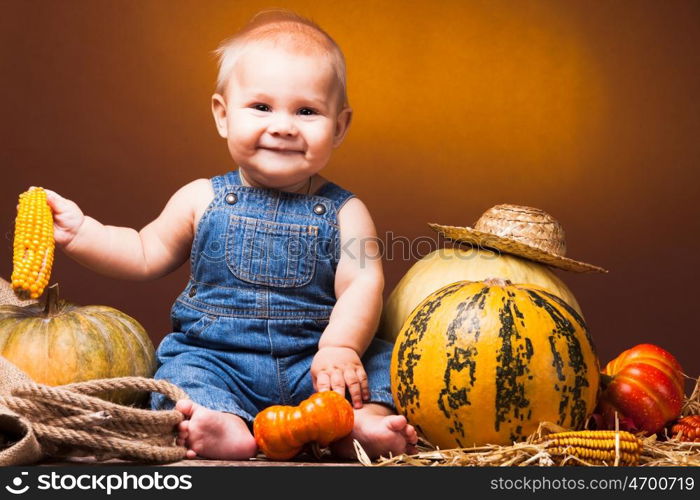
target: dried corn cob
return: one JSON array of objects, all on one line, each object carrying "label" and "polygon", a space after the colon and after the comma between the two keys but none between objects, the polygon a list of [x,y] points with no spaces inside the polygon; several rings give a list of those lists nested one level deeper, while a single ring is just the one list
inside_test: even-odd
[{"label": "dried corn cob", "polygon": [[678,436],[678,439],[682,441],[700,442],[700,415],[690,415],[692,416],[687,416],[680,419],[674,424],[671,431],[672,436]]},{"label": "dried corn cob", "polygon": [[555,433],[546,436],[540,442],[546,442],[546,449],[555,461],[561,462],[566,456],[573,456],[587,463],[597,465],[614,465],[631,466],[637,464],[642,450],[642,445],[640,440],[629,432],[608,430],[575,431]]},{"label": "dried corn cob", "polygon": [[15,225],[12,282],[12,286],[19,297],[36,299],[40,296],[48,283],[52,267],[54,255],[53,219],[51,210],[46,199],[46,192],[41,188],[33,188],[19,195],[19,205]]}]

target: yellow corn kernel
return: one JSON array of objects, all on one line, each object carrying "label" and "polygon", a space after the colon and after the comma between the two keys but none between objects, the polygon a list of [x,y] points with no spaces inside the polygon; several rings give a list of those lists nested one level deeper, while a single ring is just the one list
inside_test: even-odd
[{"label": "yellow corn kernel", "polygon": [[19,205],[15,225],[15,231],[13,249],[13,271],[11,279],[13,288],[19,297],[36,299],[42,294],[50,275],[54,257],[53,218],[51,210],[47,202],[46,193],[43,188],[33,188],[19,195]]},{"label": "yellow corn kernel", "polygon": [[640,440],[629,432],[609,430],[597,430],[593,431],[573,431],[550,434],[539,441],[546,443],[546,449],[555,461],[561,462],[566,456],[572,456],[587,463],[597,465],[611,465],[632,466],[637,464],[642,450],[642,444]]}]

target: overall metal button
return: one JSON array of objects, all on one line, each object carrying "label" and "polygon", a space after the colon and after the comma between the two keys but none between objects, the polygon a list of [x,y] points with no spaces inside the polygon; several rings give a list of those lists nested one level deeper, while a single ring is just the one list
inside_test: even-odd
[{"label": "overall metal button", "polygon": [[194,287],[191,287],[188,293],[189,297],[193,297],[196,295],[197,291],[197,287],[196,286],[192,286]]},{"label": "overall metal button", "polygon": [[321,215],[325,214],[326,210],[326,208],[324,204],[318,203],[313,208],[314,213],[318,214],[316,215]]},{"label": "overall metal button", "polygon": [[226,195],[225,200],[229,205],[231,205],[235,204],[238,200],[238,198],[236,194],[234,193],[230,193]]}]

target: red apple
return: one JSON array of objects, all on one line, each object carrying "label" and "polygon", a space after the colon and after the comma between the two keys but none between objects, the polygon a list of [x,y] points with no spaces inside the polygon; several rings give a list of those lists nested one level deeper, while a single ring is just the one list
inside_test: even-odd
[{"label": "red apple", "polygon": [[651,434],[660,432],[667,423],[679,417],[684,397],[684,378],[681,367],[676,358],[660,347],[650,344],[641,344],[625,351],[606,365],[602,379],[604,389],[599,398],[598,413],[602,414],[608,428],[614,428],[615,411],[620,421],[628,424],[621,427],[633,427]]}]

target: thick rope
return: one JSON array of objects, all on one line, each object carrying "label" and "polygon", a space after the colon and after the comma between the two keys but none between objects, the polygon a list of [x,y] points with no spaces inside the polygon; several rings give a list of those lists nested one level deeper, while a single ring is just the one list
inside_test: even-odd
[{"label": "thick rope", "polygon": [[186,449],[176,444],[177,426],[185,417],[177,410],[154,411],[116,404],[93,395],[117,391],[142,391],[162,393],[174,401],[188,398],[187,394],[176,386],[166,381],[139,377],[122,377],[84,382],[55,387],[32,383],[26,383],[13,388],[11,396],[0,396],[0,404],[28,419],[39,442],[46,453],[55,457],[68,456],[78,451],[84,454],[91,454],[99,458],[116,458],[160,462],[179,461],[185,457]]}]

